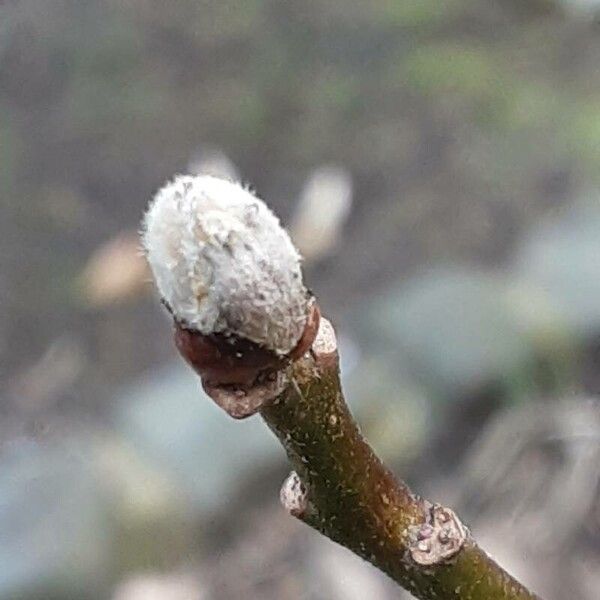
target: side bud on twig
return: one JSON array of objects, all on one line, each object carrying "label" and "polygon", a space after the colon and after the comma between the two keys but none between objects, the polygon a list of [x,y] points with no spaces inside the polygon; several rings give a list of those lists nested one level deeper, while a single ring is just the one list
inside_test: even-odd
[{"label": "side bud on twig", "polygon": [[176,346],[186,360],[202,378],[204,388],[219,405],[236,418],[248,416],[281,391],[281,371],[285,363],[306,353],[315,337],[319,322],[319,309],[303,284],[300,257],[279,221],[263,202],[239,184],[209,176],[179,176],[159,190],[146,213],[142,235],[143,245],[163,302],[174,318]]}]

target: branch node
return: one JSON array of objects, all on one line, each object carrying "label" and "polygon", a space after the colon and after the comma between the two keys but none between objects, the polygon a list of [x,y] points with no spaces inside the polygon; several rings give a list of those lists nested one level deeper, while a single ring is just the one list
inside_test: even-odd
[{"label": "branch node", "polygon": [[288,356],[280,357],[248,340],[216,334],[209,336],[185,328],[175,320],[175,342],[179,352],[201,377],[203,388],[216,404],[233,418],[242,419],[251,416],[279,396],[289,383],[287,367],[292,361],[302,356],[311,347],[320,328],[320,314],[318,306],[313,298],[309,303],[309,310],[304,331],[297,345]]},{"label": "branch node", "polygon": [[467,529],[451,509],[435,504],[430,509],[426,522],[413,528],[409,550],[412,560],[419,565],[430,566],[441,564],[454,556],[460,551],[468,537],[469,533]]}]

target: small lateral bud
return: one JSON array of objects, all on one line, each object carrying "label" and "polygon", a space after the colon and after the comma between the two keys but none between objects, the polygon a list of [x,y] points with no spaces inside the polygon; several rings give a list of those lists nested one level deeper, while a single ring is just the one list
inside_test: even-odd
[{"label": "small lateral bud", "polygon": [[308,506],[308,496],[306,488],[296,472],[292,471],[286,479],[283,484],[280,491],[280,501],[285,510],[297,518],[301,518]]}]

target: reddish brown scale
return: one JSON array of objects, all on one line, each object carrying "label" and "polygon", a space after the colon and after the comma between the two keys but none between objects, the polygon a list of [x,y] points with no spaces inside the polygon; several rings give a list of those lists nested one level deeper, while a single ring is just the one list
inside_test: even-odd
[{"label": "reddish brown scale", "polygon": [[317,333],[320,319],[320,312],[314,301],[311,305],[304,332],[296,346],[287,356],[281,357],[270,350],[246,339],[220,334],[205,335],[186,328],[176,322],[174,336],[176,347],[184,358],[201,377],[205,383],[214,386],[238,386],[242,388],[249,388],[262,376],[279,369],[288,361],[297,359],[306,353],[312,344]]},{"label": "reddish brown scale", "polygon": [[306,325],[303,333],[295,348],[289,353],[288,358],[292,360],[296,360],[304,355],[311,347],[319,329],[321,315],[317,303],[313,300],[310,305]]}]

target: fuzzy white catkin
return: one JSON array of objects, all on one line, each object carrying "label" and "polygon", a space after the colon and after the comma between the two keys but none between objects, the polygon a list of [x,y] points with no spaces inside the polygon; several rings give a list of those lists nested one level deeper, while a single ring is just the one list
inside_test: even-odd
[{"label": "fuzzy white catkin", "polygon": [[262,345],[281,355],[287,354],[295,347],[304,330],[308,309],[308,296],[302,280],[300,256],[277,218],[263,202],[238,183],[206,175],[178,176],[158,191],[145,215],[142,234],[142,242],[159,291],[177,319],[187,326],[204,334],[219,333],[235,335]]}]

